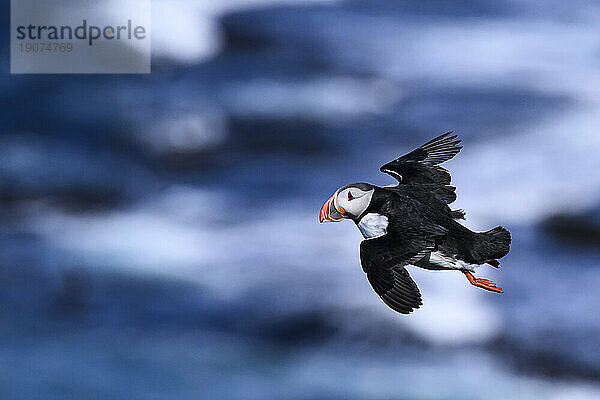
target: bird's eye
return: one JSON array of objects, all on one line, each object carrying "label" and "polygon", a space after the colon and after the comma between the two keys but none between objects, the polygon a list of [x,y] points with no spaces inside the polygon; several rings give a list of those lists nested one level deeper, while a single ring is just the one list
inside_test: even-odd
[{"label": "bird's eye", "polygon": [[354,199],[355,197],[350,193],[352,192],[348,192],[348,199],[349,201]]}]

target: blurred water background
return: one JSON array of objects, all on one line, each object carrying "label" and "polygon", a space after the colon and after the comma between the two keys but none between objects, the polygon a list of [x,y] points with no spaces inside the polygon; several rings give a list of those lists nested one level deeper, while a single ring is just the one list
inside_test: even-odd
[{"label": "blurred water background", "polygon": [[[1,43],[0,111],[0,399],[600,399],[600,132],[600,3],[584,1],[385,1],[153,0],[153,73],[149,75],[8,75],[8,40]],[[378,172],[379,165],[450,129],[463,137],[465,149],[448,164],[460,196],[454,206],[467,210],[466,225],[479,231],[503,224],[513,233],[512,250],[497,271],[483,266],[478,275],[495,280],[506,292],[500,296],[471,287],[460,273],[409,270],[423,293],[424,307],[408,317],[390,311],[370,289],[358,261],[359,231],[350,223],[319,225],[316,218],[322,202],[344,183],[365,181],[384,186],[394,180]],[[8,38],[10,2],[2,0],[0,30]]]}]

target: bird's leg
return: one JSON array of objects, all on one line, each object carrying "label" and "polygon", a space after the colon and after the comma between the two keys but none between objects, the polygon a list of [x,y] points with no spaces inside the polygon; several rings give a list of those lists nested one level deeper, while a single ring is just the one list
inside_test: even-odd
[{"label": "bird's leg", "polygon": [[503,293],[502,287],[497,287],[495,283],[489,280],[481,278],[475,278],[470,271],[463,270],[463,272],[471,284],[478,287],[491,291],[499,293]]}]

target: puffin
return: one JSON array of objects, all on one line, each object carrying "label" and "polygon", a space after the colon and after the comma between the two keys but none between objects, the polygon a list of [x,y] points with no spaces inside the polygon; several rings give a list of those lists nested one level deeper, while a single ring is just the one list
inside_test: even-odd
[{"label": "puffin", "polygon": [[364,239],[360,244],[360,262],[370,284],[385,304],[398,313],[408,314],[423,305],[420,290],[405,267],[410,265],[434,271],[447,270],[461,271],[472,285],[496,293],[503,293],[503,289],[490,280],[474,277],[476,267],[486,264],[499,268],[499,260],[510,252],[511,234],[501,226],[482,232],[474,232],[458,222],[465,218],[465,211],[453,209],[448,206],[457,199],[456,188],[451,185],[451,174],[439,164],[452,159],[463,148],[453,131],[438,136],[411,152],[383,165],[379,170],[394,177],[398,182],[395,186],[380,187],[367,183],[354,183],[340,187],[320,208],[319,222],[338,222],[348,219],[356,224]]}]

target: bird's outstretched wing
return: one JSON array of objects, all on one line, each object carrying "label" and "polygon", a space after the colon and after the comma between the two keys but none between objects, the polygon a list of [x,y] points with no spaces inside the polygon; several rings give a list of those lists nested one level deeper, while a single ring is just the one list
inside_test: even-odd
[{"label": "bird's outstretched wing", "polygon": [[420,185],[422,189],[431,193],[448,204],[452,203],[456,198],[455,187],[450,186],[451,177],[448,171],[438,165],[452,158],[463,148],[458,144],[462,141],[457,139],[457,135],[452,135],[453,132],[447,132],[407,154],[387,163],[380,168],[381,171],[389,174],[398,180],[399,185]]},{"label": "bird's outstretched wing", "polygon": [[433,240],[414,238],[404,238],[388,234],[377,238],[362,241],[360,247],[361,264],[370,284],[386,305],[399,313],[408,314],[419,307],[422,303],[420,291],[404,266],[415,262],[419,260],[436,247]]}]

